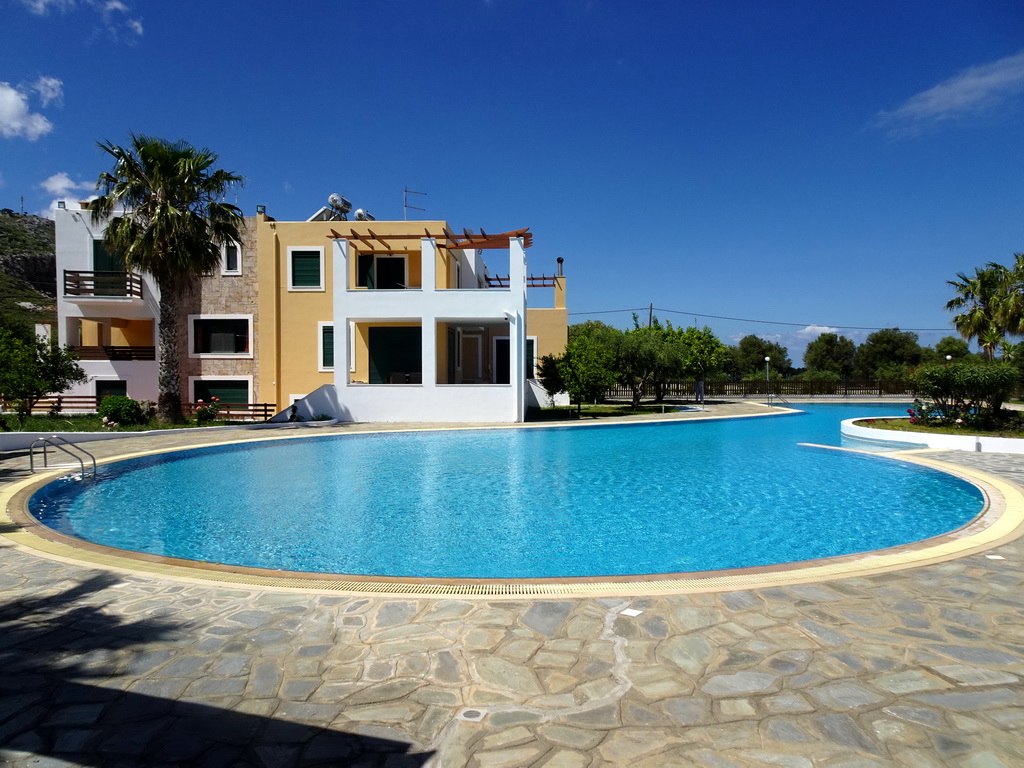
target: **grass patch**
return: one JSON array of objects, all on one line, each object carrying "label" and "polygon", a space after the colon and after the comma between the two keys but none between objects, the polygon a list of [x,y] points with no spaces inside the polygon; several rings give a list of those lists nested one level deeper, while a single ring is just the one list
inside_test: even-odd
[{"label": "grass patch", "polygon": [[92,414],[50,416],[46,415],[34,415],[27,418],[23,427],[19,427],[16,414],[4,413],[0,418],[6,426],[5,431],[36,432],[112,432],[122,433],[169,429],[192,428],[210,426],[236,425],[238,422],[218,420],[199,425],[194,419],[180,424],[165,424],[154,421],[143,425],[121,426],[113,430],[106,429],[98,415]]},{"label": "grass patch", "polygon": [[853,422],[858,426],[884,430],[933,434],[970,435],[1024,439],[1024,429],[1014,429],[982,430],[975,427],[964,427],[940,425],[932,426],[909,423],[909,418],[875,418],[873,419],[863,419]]}]

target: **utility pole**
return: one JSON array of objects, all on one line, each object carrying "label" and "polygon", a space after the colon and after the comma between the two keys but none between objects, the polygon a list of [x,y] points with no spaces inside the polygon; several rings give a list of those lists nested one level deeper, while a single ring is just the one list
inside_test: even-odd
[{"label": "utility pole", "polygon": [[420,211],[424,211],[427,209],[414,206],[410,206],[408,203],[408,195],[413,194],[426,196],[427,193],[419,192],[410,190],[406,187],[404,187],[403,204],[403,220],[407,221],[407,211],[410,209]]},{"label": "utility pole", "polygon": [[648,328],[652,328],[653,316],[653,304],[652,302],[649,306],[649,313]]}]

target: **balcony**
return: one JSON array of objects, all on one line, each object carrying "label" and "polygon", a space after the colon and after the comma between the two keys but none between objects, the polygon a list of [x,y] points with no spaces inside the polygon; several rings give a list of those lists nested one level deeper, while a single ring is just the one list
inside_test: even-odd
[{"label": "balcony", "polygon": [[103,360],[108,361],[152,361],[156,359],[154,346],[72,346],[73,351],[78,355],[80,360],[87,361]]},{"label": "balcony", "polygon": [[70,298],[88,298],[143,299],[143,287],[142,278],[137,274],[120,271],[80,271],[64,270],[64,296]]}]

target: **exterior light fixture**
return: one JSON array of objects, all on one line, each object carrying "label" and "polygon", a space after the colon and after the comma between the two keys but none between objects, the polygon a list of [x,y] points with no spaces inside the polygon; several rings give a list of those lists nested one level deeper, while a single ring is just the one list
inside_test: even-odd
[{"label": "exterior light fixture", "polygon": [[62,200],[61,201],[57,201],[57,208],[60,209],[66,209],[66,202]]},{"label": "exterior light fixture", "polygon": [[257,205],[256,208],[256,213],[259,214],[266,214],[266,206],[264,205]]}]

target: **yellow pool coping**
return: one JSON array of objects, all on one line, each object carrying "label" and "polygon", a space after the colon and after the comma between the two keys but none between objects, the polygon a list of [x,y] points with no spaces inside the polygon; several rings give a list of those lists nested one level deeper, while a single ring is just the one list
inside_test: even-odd
[{"label": "yellow pool coping", "polygon": [[[804,443],[811,448],[846,451],[921,465],[954,475],[978,487],[985,499],[983,510],[976,518],[959,529],[922,541],[883,550],[802,562],[728,570],[631,576],[524,579],[469,579],[401,578],[282,571],[184,560],[117,549],[65,536],[39,523],[27,511],[28,498],[41,486],[69,473],[66,468],[51,470],[0,487],[0,541],[60,562],[187,581],[269,589],[412,597],[517,598],[536,596],[581,597],[682,594],[739,590],[865,576],[942,562],[989,549],[1024,534],[1024,491],[1017,485],[983,472],[929,458],[934,449],[919,449],[881,454]],[[306,433],[246,438],[121,454],[98,461],[101,465],[146,456],[210,447],[312,437]],[[372,434],[396,430],[377,429],[352,434]]]}]

